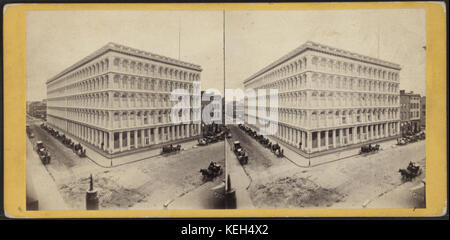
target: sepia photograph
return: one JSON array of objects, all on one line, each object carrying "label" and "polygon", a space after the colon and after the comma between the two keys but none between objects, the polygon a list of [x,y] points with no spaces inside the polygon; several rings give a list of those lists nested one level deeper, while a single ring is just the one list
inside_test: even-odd
[{"label": "sepia photograph", "polygon": [[445,57],[440,41],[441,25],[429,25],[445,17],[440,5],[418,3],[412,6],[402,3],[373,6],[369,4],[332,6],[311,4],[175,4],[171,5],[139,4],[57,6],[52,4],[11,6],[6,10],[5,41],[5,53],[5,88],[5,140],[5,207],[16,217],[294,217],[438,216],[446,199],[443,189],[446,185],[445,144],[445,84],[442,64]]},{"label": "sepia photograph", "polygon": [[[156,209],[224,209],[225,161],[223,144],[225,130],[222,124],[200,122],[192,119],[214,100],[214,93],[220,97],[223,87],[223,30],[222,11],[29,11],[27,15],[27,150],[27,208],[37,210]],[[171,113],[177,101],[171,98],[175,89],[184,89],[190,100],[183,108],[189,115],[190,121],[179,123],[174,122]],[[214,87],[216,92],[203,91]]]},{"label": "sepia photograph", "polygon": [[425,74],[426,58],[425,13],[423,9],[398,9],[393,10],[283,11],[229,11],[225,12],[226,89],[244,88],[245,94],[226,99],[228,106],[242,106],[237,110],[227,112],[233,137],[227,141],[226,153],[228,170],[237,195],[237,209],[259,208],[425,208],[425,100]]}]

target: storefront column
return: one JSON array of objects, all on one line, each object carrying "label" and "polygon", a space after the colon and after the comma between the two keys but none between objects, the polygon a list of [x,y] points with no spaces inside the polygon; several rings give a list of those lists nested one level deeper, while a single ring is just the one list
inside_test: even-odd
[{"label": "storefront column", "polygon": [[336,129],[334,130],[332,130],[332,134],[333,144],[333,148],[336,148],[336,131],[339,131]]},{"label": "storefront column", "polygon": [[126,131],[127,143],[126,149],[129,150],[131,149],[130,143],[131,131]]},{"label": "storefront column", "polygon": [[122,152],[123,150],[123,132],[119,132],[119,151]]}]

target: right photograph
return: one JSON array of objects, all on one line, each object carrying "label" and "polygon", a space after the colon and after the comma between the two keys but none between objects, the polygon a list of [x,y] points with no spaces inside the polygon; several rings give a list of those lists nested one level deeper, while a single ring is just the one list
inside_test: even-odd
[{"label": "right photograph", "polygon": [[369,10],[344,10],[228,11],[224,12],[225,45],[225,118],[229,131],[225,143],[225,153],[227,174],[226,185],[227,192],[234,195],[236,209],[325,208],[426,208],[425,186],[426,84],[426,21],[424,9]]}]

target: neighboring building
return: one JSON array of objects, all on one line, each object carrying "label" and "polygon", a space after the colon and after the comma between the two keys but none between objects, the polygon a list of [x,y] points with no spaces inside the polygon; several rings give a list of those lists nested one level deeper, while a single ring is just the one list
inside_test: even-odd
[{"label": "neighboring building", "polygon": [[47,105],[45,100],[43,101],[37,101],[29,102],[27,105],[27,112],[29,115],[37,118],[46,119],[47,113]]},{"label": "neighboring building", "polygon": [[424,97],[421,97],[420,106],[420,119],[421,125],[420,123],[421,128],[425,128],[426,126],[426,96],[422,96]]},{"label": "neighboring building", "polygon": [[[352,146],[357,146],[361,143],[370,143],[395,138],[400,134],[399,97],[399,73],[401,69],[399,65],[382,60],[311,42],[307,42],[258,72],[244,81],[245,88],[262,89],[278,89],[278,115],[278,130],[275,138],[285,143],[300,154],[311,157],[334,151],[333,149],[348,148]],[[245,106],[245,120],[248,125],[248,100],[246,97]],[[260,127],[257,123],[254,128]]]},{"label": "neighboring building", "polygon": [[420,109],[421,103],[421,98],[420,94],[416,94],[412,92],[406,93],[405,90],[400,90],[401,118],[401,129],[402,133],[407,133],[405,132],[411,131],[415,132],[420,130],[421,122],[421,113]]},{"label": "neighboring building", "polygon": [[[224,98],[223,99],[221,95],[210,95],[210,98],[207,100],[203,100],[203,97],[205,93],[205,91],[201,91],[202,100],[201,101],[202,126],[202,131],[203,135],[205,135],[207,131],[214,131],[218,128],[217,121],[220,119],[214,117],[220,116],[222,109],[222,108],[221,104]],[[214,110],[213,112],[210,112],[211,121],[216,123],[213,124],[209,123],[210,124],[206,124],[204,121],[203,115],[204,109],[208,104],[214,104],[210,106],[212,106]],[[220,98],[220,101],[217,103],[213,103],[214,98]],[[221,116],[223,119],[223,114]]]},{"label": "neighboring building", "polygon": [[[201,133],[199,124],[174,124],[170,122],[171,107],[177,102],[170,100],[171,90],[179,88],[188,89],[192,97],[193,91],[193,81],[200,81],[201,67],[197,65],[116,44],[109,43],[47,81],[47,103],[48,124],[70,136],[88,144],[103,155],[107,154],[116,156],[120,153],[133,152],[132,150],[153,147],[163,144],[173,143],[196,137]],[[192,112],[198,113],[201,109],[190,107]]]},{"label": "neighboring building", "polygon": [[[202,114],[205,107],[210,104],[214,104],[212,106],[214,110],[213,112],[210,112],[210,116],[212,121],[217,121],[220,120],[213,117],[215,116],[222,116],[222,102],[224,98],[219,94],[220,95],[210,95],[210,98],[207,100],[203,100],[203,97],[205,93],[205,91],[201,91],[202,100],[201,103],[201,110]],[[215,98],[217,98],[221,99],[217,103],[213,102],[214,97]],[[203,121],[203,114],[202,116],[202,123]]]},{"label": "neighboring building", "polygon": [[[244,105],[244,101],[242,100],[237,100],[233,99],[233,101],[230,101],[226,103],[226,107],[229,109],[228,117],[231,119],[233,119],[233,122],[235,122],[238,120],[243,120],[244,118],[244,113],[241,109],[241,112],[237,107],[240,103],[242,107]],[[231,110],[232,108],[232,111],[229,111]]]}]

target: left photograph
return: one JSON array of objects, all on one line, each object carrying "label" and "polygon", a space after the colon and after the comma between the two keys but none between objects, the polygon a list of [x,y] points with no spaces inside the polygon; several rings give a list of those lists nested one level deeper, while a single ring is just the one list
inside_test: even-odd
[{"label": "left photograph", "polygon": [[222,123],[223,117],[222,98],[224,90],[223,55],[223,12],[218,11],[28,11],[26,15],[26,93],[27,97],[26,188],[27,210],[199,209],[226,209],[226,176],[224,140],[229,131]]}]

